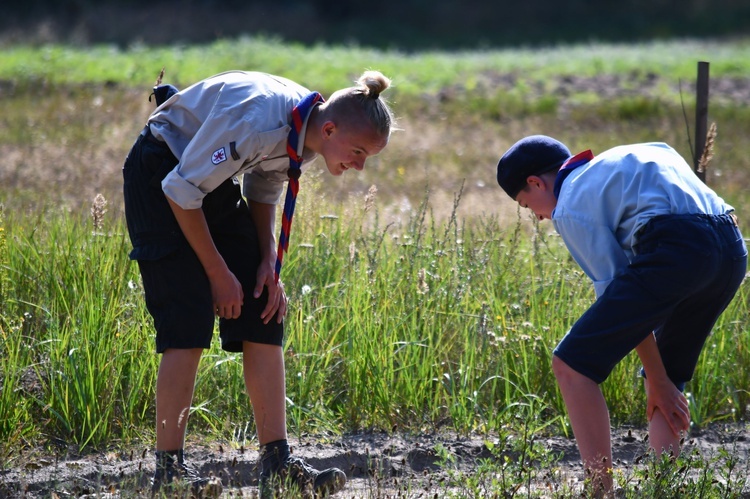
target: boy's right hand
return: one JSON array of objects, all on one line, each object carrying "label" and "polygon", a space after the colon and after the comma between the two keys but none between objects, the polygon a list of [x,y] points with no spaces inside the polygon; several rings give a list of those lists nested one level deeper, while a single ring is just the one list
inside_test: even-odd
[{"label": "boy's right hand", "polygon": [[224,269],[209,277],[213,301],[214,311],[218,317],[228,319],[234,319],[239,318],[244,300],[244,293],[240,283],[232,272],[226,266]]},{"label": "boy's right hand", "polygon": [[242,287],[237,279],[227,266],[223,258],[219,253],[212,239],[205,216],[202,209],[184,209],[167,196],[166,197],[182,231],[202,265],[210,282],[214,312],[219,318],[234,319],[239,317],[244,298]]}]

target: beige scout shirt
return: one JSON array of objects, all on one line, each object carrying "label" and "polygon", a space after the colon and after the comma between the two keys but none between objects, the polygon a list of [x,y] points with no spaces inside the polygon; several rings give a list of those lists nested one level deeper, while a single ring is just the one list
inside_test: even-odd
[{"label": "beige scout shirt", "polygon": [[[152,135],[165,142],[178,160],[178,165],[162,180],[162,188],[166,195],[184,209],[200,209],[204,196],[228,179],[244,173],[244,194],[249,199],[260,203],[278,204],[289,167],[289,158],[286,149],[293,107],[311,91],[287,79],[258,72],[231,71],[214,76],[197,83],[174,95],[154,111],[148,121]],[[303,148],[307,123],[306,119],[300,134],[298,151],[303,157],[303,171],[316,154]]]}]

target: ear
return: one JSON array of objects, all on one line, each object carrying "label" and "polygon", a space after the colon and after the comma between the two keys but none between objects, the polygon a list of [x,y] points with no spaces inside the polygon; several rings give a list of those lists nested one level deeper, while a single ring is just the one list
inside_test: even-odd
[{"label": "ear", "polygon": [[543,178],[539,176],[535,175],[527,176],[527,186],[531,188],[538,188],[542,190],[546,190],[547,186]]},{"label": "ear", "polygon": [[331,138],[336,131],[336,125],[333,121],[325,121],[321,128],[321,133],[324,140]]}]

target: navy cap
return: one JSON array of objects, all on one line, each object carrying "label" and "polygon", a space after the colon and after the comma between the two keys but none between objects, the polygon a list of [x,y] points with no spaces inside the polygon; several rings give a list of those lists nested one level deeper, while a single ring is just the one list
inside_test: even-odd
[{"label": "navy cap", "polygon": [[515,199],[519,192],[525,187],[527,178],[532,175],[538,175],[558,169],[567,160],[572,156],[569,149],[562,143],[550,137],[542,135],[532,135],[524,138],[515,143],[500,159],[497,166],[497,182],[511,198]]}]

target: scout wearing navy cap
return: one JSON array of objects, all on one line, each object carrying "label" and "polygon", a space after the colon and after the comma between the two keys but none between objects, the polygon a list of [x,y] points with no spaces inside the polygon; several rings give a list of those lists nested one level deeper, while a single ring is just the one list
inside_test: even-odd
[{"label": "scout wearing navy cap", "polygon": [[[698,361],[717,320],[736,294],[747,272],[747,248],[732,206],[702,182],[676,150],[662,142],[619,145],[599,153],[595,158],[589,149],[572,156],[566,146],[554,139],[540,134],[521,139],[503,154],[497,165],[497,183],[521,207],[530,209],[538,221],[549,219],[574,260],[592,281],[596,299],[564,334],[552,353],[552,371],[558,384],[586,473],[587,496],[610,497],[614,492],[611,433],[608,408],[600,385],[631,351],[635,351],[643,365],[646,391],[649,446],[656,456],[679,457],[684,433],[690,429],[690,404],[682,392],[693,377]],[[562,329],[566,324],[554,324],[550,327]]]},{"label": "scout wearing navy cap", "polygon": [[542,135],[532,135],[524,138],[515,143],[500,159],[497,166],[497,182],[510,197],[514,199],[526,184],[526,179],[532,175],[538,175],[559,169],[562,164],[571,157],[571,153],[565,145],[553,138]]}]

